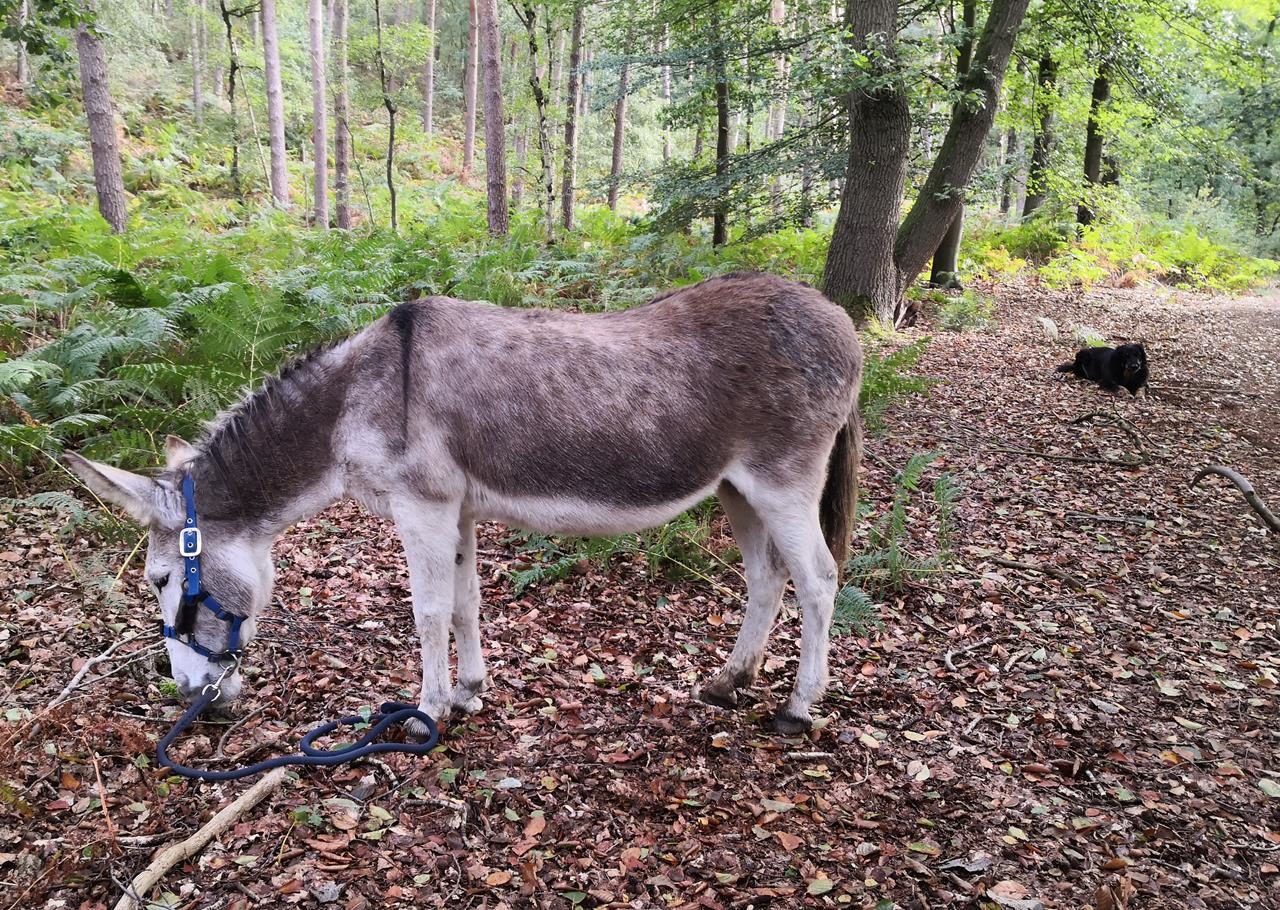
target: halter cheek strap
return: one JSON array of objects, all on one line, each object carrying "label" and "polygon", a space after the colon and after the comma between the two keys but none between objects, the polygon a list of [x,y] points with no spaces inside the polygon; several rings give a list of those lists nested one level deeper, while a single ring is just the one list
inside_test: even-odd
[{"label": "halter cheek strap", "polygon": [[[163,636],[183,643],[197,653],[214,662],[238,662],[241,653],[240,638],[244,617],[226,611],[203,587],[200,558],[202,550],[202,539],[197,520],[194,479],[189,473],[182,477],[181,487],[185,508],[184,528],[179,533],[179,548],[184,564],[182,588],[183,592],[180,602],[177,625],[162,624]],[[197,642],[194,634],[195,610],[202,606],[209,611],[219,620],[228,624],[227,645],[224,650],[214,651]]]}]

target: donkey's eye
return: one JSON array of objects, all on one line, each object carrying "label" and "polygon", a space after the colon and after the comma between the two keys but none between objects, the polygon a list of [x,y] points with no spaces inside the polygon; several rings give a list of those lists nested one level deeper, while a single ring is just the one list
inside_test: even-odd
[{"label": "donkey's eye", "polygon": [[165,576],[159,577],[151,577],[148,581],[153,585],[157,592],[163,589],[168,583],[170,579],[170,575],[166,574]]}]

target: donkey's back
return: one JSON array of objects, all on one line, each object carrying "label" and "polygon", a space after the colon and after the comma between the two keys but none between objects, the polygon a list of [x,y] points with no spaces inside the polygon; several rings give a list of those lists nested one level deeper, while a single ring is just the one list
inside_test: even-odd
[{"label": "donkey's back", "polygon": [[708,494],[735,471],[765,472],[777,480],[824,462],[836,433],[852,413],[860,378],[861,356],[854,327],[846,314],[809,286],[762,274],[732,274],[664,294],[642,306],[621,312],[591,315],[536,309],[512,309],[436,296],[401,305],[368,331],[355,398],[382,413],[392,459],[398,450],[441,496],[464,492],[476,514],[550,530],[600,533],[660,522]]}]

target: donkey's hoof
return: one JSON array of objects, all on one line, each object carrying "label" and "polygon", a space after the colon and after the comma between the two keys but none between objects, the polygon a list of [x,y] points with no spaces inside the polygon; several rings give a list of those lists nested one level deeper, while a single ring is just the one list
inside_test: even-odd
[{"label": "donkey's hoof", "polygon": [[782,711],[775,715],[772,721],[773,730],[784,735],[792,735],[807,732],[812,728],[813,722],[811,717],[807,715],[796,715]]},{"label": "donkey's hoof", "polygon": [[478,695],[470,695],[467,693],[461,693],[454,696],[451,704],[453,712],[463,714],[474,714],[480,712],[483,707],[483,699]]},{"label": "donkey's hoof", "polygon": [[714,679],[705,685],[696,687],[693,692],[693,696],[704,703],[720,708],[729,709],[737,707],[738,703],[738,697],[736,689],[731,686],[723,684]]},{"label": "donkey's hoof", "polygon": [[[424,722],[416,718],[409,718],[403,722],[403,728],[408,735],[419,740],[424,740],[429,737],[430,732]],[[437,730],[439,727],[439,721],[437,721]]]}]

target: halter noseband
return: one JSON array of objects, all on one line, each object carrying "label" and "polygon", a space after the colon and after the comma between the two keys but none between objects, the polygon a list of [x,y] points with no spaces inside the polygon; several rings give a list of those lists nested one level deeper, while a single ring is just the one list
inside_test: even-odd
[{"label": "halter noseband", "polygon": [[[245,617],[229,613],[203,588],[200,559],[202,540],[197,521],[194,477],[185,473],[180,484],[185,506],[185,526],[179,533],[179,550],[184,562],[182,594],[175,626],[162,624],[162,633],[165,638],[173,639],[186,645],[198,654],[216,663],[231,661],[233,666],[238,664],[241,655],[240,630]],[[227,648],[221,651],[212,651],[196,641],[194,633],[196,610],[199,606],[205,607],[219,620],[228,624]]]}]

